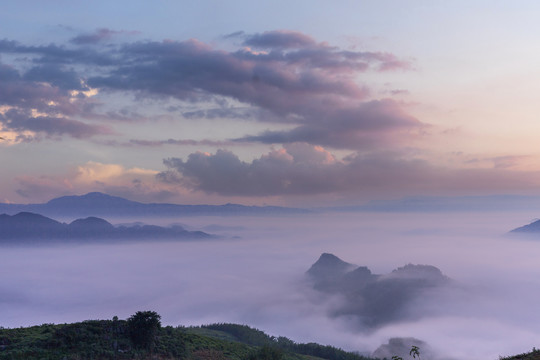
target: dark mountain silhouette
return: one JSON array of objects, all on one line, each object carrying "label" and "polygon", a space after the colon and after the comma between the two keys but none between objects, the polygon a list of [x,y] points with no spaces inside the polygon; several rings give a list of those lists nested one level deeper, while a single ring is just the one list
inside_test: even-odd
[{"label": "dark mountain silhouette", "polygon": [[0,238],[9,238],[24,237],[22,238],[36,237],[46,233],[52,236],[57,237],[61,235],[65,226],[59,222],[41,215],[28,212],[22,212],[12,216],[4,214],[0,215]]},{"label": "dark mountain silhouette", "polygon": [[47,202],[47,205],[67,208],[83,206],[88,207],[97,207],[105,205],[119,207],[126,207],[140,205],[140,203],[132,201],[119,197],[113,196],[98,192],[91,192],[87,194],[79,196],[65,196],[53,199]]},{"label": "dark mountain silhouette", "polygon": [[94,217],[88,217],[84,219],[79,219],[75,220],[68,225],[69,228],[76,231],[91,228],[96,230],[105,231],[112,231],[114,228],[114,226],[105,220],[100,218]]},{"label": "dark mountain silhouette", "polygon": [[0,204],[0,212],[10,214],[21,212],[31,212],[43,214],[47,216],[69,216],[86,217],[90,216],[121,217],[131,217],[135,216],[144,217],[180,216],[201,215],[271,215],[311,213],[305,209],[291,208],[272,206],[247,206],[235,204],[215,205],[183,205],[160,203],[143,203],[130,200],[97,192],[92,192],[84,195],[65,196],[53,199],[43,204]]},{"label": "dark mountain silhouette", "polygon": [[320,257],[317,262],[313,264],[307,273],[314,277],[321,278],[331,278],[336,276],[343,275],[355,267],[355,265],[345,262],[340,259],[336,256],[332,254],[327,253],[323,253]]},{"label": "dark mountain silhouette", "polygon": [[343,261],[333,254],[323,253],[317,261],[311,267],[307,272],[310,277],[315,280],[314,285],[315,289],[325,291],[336,290],[340,288],[340,284],[335,280],[341,278],[346,274],[355,268],[355,265]]},{"label": "dark mountain silhouette", "polygon": [[531,223],[530,224],[519,227],[510,231],[510,233],[519,234],[540,234],[540,220],[536,220]]},{"label": "dark mountain silhouette", "polygon": [[89,218],[79,219],[75,220],[68,225],[66,231],[66,236],[73,238],[104,238],[117,237],[122,234],[111,224],[105,220],[100,218],[94,217],[87,217]]},{"label": "dark mountain silhouette", "polygon": [[392,322],[409,319],[410,315],[407,311],[411,302],[427,294],[426,290],[448,285],[450,280],[436,267],[429,265],[417,265],[409,264],[394,270],[390,274],[378,275],[374,274],[365,266],[358,267],[343,261],[332,254],[324,253],[311,267],[306,273],[314,289],[324,293],[344,296],[345,302],[333,311],[333,316],[355,316],[363,328],[374,328]]},{"label": "dark mountain silhouette", "polygon": [[29,243],[44,243],[70,240],[72,242],[79,240],[92,241],[115,240],[151,240],[162,239],[179,240],[212,238],[212,235],[199,231],[188,231],[180,226],[165,227],[150,225],[121,226],[115,227],[104,219],[93,217],[78,219],[68,224],[59,222],[41,215],[27,212],[22,212],[12,216],[5,214],[0,215],[0,243],[6,244]]},{"label": "dark mountain silhouette", "polygon": [[52,219],[46,217],[42,215],[28,212],[21,212],[13,216],[11,216],[4,214],[0,215],[0,224],[6,223],[8,222],[14,225],[21,226],[26,226],[30,225],[34,228],[41,228],[55,226],[60,226],[60,223]]}]

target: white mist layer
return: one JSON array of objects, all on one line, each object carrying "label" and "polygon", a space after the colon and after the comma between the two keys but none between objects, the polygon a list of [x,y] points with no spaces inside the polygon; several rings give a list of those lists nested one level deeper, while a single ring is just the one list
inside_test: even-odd
[{"label": "white mist layer", "polygon": [[[154,310],[161,314],[164,325],[197,325],[218,322],[234,322],[256,327],[272,335],[283,335],[299,342],[317,342],[363,352],[371,352],[392,337],[415,337],[426,342],[445,359],[491,359],[530,350],[540,342],[540,313],[536,310],[540,292],[540,242],[522,240],[502,236],[509,230],[526,223],[538,214],[468,213],[414,214],[326,214],[292,217],[249,218],[241,217],[207,217],[167,219],[198,228],[213,224],[225,235],[241,237],[197,242],[172,242],[42,247],[36,248],[0,248],[0,326],[15,327],[46,323],[59,323],[114,317],[126,318],[138,310]],[[435,265],[456,282],[454,287],[421,298],[410,310],[418,319],[413,322],[391,324],[370,332],[359,329],[354,319],[328,317],[329,310],[336,307],[341,299],[323,296],[309,289],[303,281],[305,272],[323,252],[330,252],[348,262],[367,266],[375,273],[386,273],[407,263]]]}]

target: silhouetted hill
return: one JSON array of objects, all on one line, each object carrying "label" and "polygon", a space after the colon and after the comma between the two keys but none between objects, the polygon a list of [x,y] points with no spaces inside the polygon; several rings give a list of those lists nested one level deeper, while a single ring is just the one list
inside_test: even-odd
[{"label": "silhouetted hill", "polygon": [[343,261],[333,254],[323,253],[320,257],[310,268],[307,273],[311,278],[315,280],[314,287],[318,290],[323,290],[327,291],[339,289],[339,283],[334,280],[340,279],[347,273],[354,269],[355,265]]},{"label": "silhouetted hill", "polygon": [[431,282],[435,284],[445,279],[446,278],[439,269],[434,266],[430,265],[418,265],[408,264],[394,270],[388,275],[386,275],[386,279],[395,278],[393,279],[416,280],[421,280],[427,283]]},{"label": "silhouetted hill", "polygon": [[149,225],[122,226],[116,227],[103,219],[95,217],[75,220],[69,224],[62,223],[38,214],[23,212],[12,216],[5,214],[0,215],[0,242],[6,244],[24,243],[29,241],[43,243],[67,240],[71,242],[84,239],[86,241],[119,240],[166,239],[177,240],[213,238],[212,235],[199,231],[188,231],[180,226],[164,227]]},{"label": "silhouetted hill", "polygon": [[65,196],[53,199],[43,204],[0,204],[0,212],[9,214],[13,214],[24,211],[38,213],[50,216],[69,217],[73,216],[82,217],[94,216],[117,217],[163,217],[199,215],[267,215],[298,214],[311,213],[305,209],[270,206],[247,206],[235,204],[215,205],[182,205],[162,203],[143,203],[130,200],[97,192],[92,192],[84,195]]},{"label": "silhouetted hill", "polygon": [[28,212],[21,212],[13,216],[11,216],[4,214],[1,215],[2,221],[6,223],[10,223],[17,226],[26,227],[30,226],[37,229],[41,228],[58,227],[62,225],[62,224],[54,220],[39,214],[32,213]]},{"label": "silhouetted hill", "polygon": [[66,225],[59,222],[41,215],[28,212],[22,212],[12,216],[5,214],[0,215],[0,238],[4,239],[9,238],[24,238],[39,237],[45,234],[49,234],[49,236],[57,237],[61,235]]},{"label": "silhouetted hill", "polygon": [[519,234],[519,233],[524,234],[540,234],[540,220],[537,220],[531,223],[517,228],[510,231],[510,233]]},{"label": "silhouetted hill", "polygon": [[336,256],[332,254],[327,253],[323,253],[317,261],[310,268],[307,273],[312,276],[318,278],[323,278],[334,277],[342,275],[349,271],[355,267],[355,265],[345,262],[340,259]]},{"label": "silhouetted hill", "polygon": [[114,229],[114,226],[105,220],[100,218],[94,217],[87,217],[89,218],[75,220],[69,224],[69,228],[74,230],[88,228],[101,229],[110,231]]},{"label": "silhouetted hill", "polygon": [[90,192],[85,195],[77,196],[65,196],[53,199],[45,203],[50,206],[62,207],[67,208],[72,207],[74,208],[82,206],[89,207],[96,207],[107,206],[124,207],[140,205],[140,203],[132,201],[119,197],[113,196],[98,192]]},{"label": "silhouetted hill", "polygon": [[394,270],[390,274],[379,275],[373,274],[366,266],[358,267],[343,261],[334,255],[324,253],[319,259],[306,273],[314,289],[324,293],[340,295],[344,297],[345,301],[342,305],[335,309],[333,315],[338,316],[355,316],[362,327],[372,328],[388,323],[407,319],[409,315],[405,311],[410,302],[426,294],[425,290],[441,287],[448,284],[449,280],[438,268],[428,265],[417,265],[409,264]]}]

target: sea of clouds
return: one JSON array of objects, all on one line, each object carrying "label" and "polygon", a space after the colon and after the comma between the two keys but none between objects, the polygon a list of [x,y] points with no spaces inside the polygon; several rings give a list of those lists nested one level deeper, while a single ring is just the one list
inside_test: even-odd
[{"label": "sea of clouds", "polygon": [[[218,239],[201,241],[165,242],[148,241],[125,244],[24,247],[9,246],[0,248],[0,326],[11,327],[80,321],[88,319],[126,318],[138,310],[154,310],[161,314],[164,325],[198,325],[219,322],[231,322],[250,325],[276,336],[286,336],[298,342],[318,342],[368,354],[393,337],[412,337],[426,341],[441,359],[497,359],[499,355],[508,355],[529,351],[540,343],[540,314],[537,303],[540,298],[540,241],[506,236],[507,231],[531,221],[537,214],[524,212],[502,213],[360,213],[331,213],[281,217],[194,217],[171,219],[141,219],[152,224],[182,223],[190,229],[202,229],[223,236]],[[409,263],[434,265],[454,281],[453,286],[422,296],[410,306],[414,321],[394,323],[375,329],[361,329],[353,317],[337,317],[330,315],[343,299],[317,293],[306,280],[305,273],[323,252],[329,252],[348,262],[369,267],[373,273],[382,274]]]}]

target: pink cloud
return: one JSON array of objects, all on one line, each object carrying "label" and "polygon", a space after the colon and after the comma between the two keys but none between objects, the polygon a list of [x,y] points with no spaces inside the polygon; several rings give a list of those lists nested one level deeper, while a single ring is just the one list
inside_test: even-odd
[{"label": "pink cloud", "polygon": [[158,172],[153,170],[137,168],[127,168],[118,164],[106,164],[94,162],[89,162],[71,168],[62,174],[35,176],[24,175],[16,178],[17,188],[17,194],[24,198],[48,200],[54,197],[64,195],[79,194],[96,191],[119,195],[124,195],[134,199],[156,199],[163,198],[164,194],[171,196],[173,187],[162,184],[155,181],[155,176]]}]

